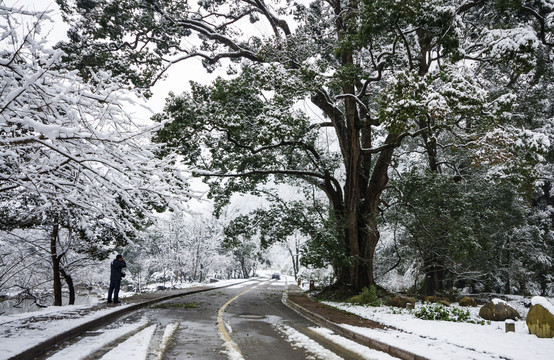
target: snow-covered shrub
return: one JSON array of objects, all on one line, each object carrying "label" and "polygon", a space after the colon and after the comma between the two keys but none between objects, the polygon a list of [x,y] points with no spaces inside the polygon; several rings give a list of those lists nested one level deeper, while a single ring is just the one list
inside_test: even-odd
[{"label": "snow-covered shrub", "polygon": [[469,310],[467,310],[455,307],[447,307],[441,304],[435,304],[425,303],[418,309],[414,312],[414,316],[421,319],[426,320],[438,320],[456,322],[464,322],[477,323],[477,321],[471,319]]}]

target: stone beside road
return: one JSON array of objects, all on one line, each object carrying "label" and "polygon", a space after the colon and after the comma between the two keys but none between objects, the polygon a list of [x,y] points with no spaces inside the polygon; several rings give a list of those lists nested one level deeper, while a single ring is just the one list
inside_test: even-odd
[{"label": "stone beside road", "polygon": [[479,314],[480,317],[486,320],[495,321],[504,321],[508,319],[514,320],[521,319],[520,314],[512,307],[502,300],[498,299],[494,299],[487,303],[480,309]]},{"label": "stone beside road", "polygon": [[535,335],[540,338],[554,338],[554,314],[553,314],[540,304],[532,305],[528,313],[526,321],[530,333]]}]

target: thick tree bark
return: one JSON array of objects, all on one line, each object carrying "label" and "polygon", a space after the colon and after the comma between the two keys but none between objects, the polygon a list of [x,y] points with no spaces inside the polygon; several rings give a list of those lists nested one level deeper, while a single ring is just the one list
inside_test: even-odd
[{"label": "thick tree bark", "polygon": [[431,296],[436,295],[438,291],[444,290],[444,282],[446,273],[443,265],[439,263],[437,257],[431,257],[424,260],[424,271],[425,275],[423,287],[423,292],[425,296]]},{"label": "thick tree bark", "polygon": [[[344,217],[345,223],[345,253],[350,259],[350,263],[343,266],[340,272],[339,285],[349,287],[354,292],[359,292],[365,287],[375,285],[374,268],[374,260],[375,250],[380,238],[377,223],[377,218],[380,212],[379,207],[381,196],[388,182],[388,172],[392,156],[399,139],[398,135],[390,134],[384,142],[390,146],[383,149],[375,160],[375,164],[371,172],[363,165],[367,164],[366,160],[369,154],[362,154],[359,137],[353,136],[355,140],[352,146],[358,154],[359,161],[350,163],[352,165],[346,169],[347,177],[355,177],[356,179],[346,182],[344,191],[345,195],[345,213]],[[367,141],[364,146],[368,146]]]},{"label": "thick tree bark", "polygon": [[[430,296],[443,289],[443,285],[445,278],[445,273],[444,268],[439,265],[440,261],[435,254],[430,254],[424,261],[424,271],[425,275],[423,289],[425,295]],[[437,174],[440,171],[437,157],[437,146],[435,137],[430,130],[432,126],[429,118],[419,120],[419,128],[421,132],[421,138],[427,155],[429,170]],[[422,77],[429,73],[432,44],[432,40],[425,31],[417,30],[417,35],[419,46],[419,50],[417,66],[419,76]]]},{"label": "thick tree bark", "polygon": [[[439,257],[434,253],[429,254],[428,259],[424,259],[424,271],[425,273],[423,289],[426,296],[431,296],[444,289],[444,283],[446,279],[446,272]],[[429,170],[434,173],[439,173],[440,171],[437,159],[437,146],[435,138],[425,132],[422,133],[422,137],[428,158],[428,162]],[[428,124],[420,124],[420,128],[426,128]]]},{"label": "thick tree bark", "polygon": [[57,242],[59,235],[59,226],[57,223],[53,225],[50,241],[50,251],[52,264],[53,274],[53,280],[54,302],[54,306],[62,306],[62,287],[60,275],[60,259],[57,253]]},{"label": "thick tree bark", "polygon": [[[331,103],[323,90],[313,95],[312,100],[330,119],[335,131],[343,158],[346,177],[342,194],[327,186],[325,191],[338,218],[343,220],[344,232],[344,252],[348,260],[338,271],[338,286],[345,286],[356,292],[375,283],[373,268],[375,251],[380,236],[377,226],[381,196],[388,182],[388,172],[392,155],[400,139],[398,134],[389,134],[385,141],[385,147],[372,153],[372,137],[371,120],[366,105],[362,106],[359,89],[363,88],[360,79],[353,75],[342,87],[344,110],[340,110]],[[351,1],[348,7],[350,13],[345,11],[344,4],[337,2],[334,9],[336,17],[337,37],[339,42],[347,39],[351,30],[347,25],[349,16],[356,16],[357,2]],[[355,67],[353,50],[345,50],[340,59],[344,68]]]}]

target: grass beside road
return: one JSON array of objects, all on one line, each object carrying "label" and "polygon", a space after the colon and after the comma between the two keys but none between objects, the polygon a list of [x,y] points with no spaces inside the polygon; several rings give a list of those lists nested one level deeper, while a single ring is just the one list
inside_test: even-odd
[{"label": "grass beside road", "polygon": [[160,304],[152,305],[151,308],[156,309],[194,309],[196,308],[200,305],[196,303],[162,303]]}]

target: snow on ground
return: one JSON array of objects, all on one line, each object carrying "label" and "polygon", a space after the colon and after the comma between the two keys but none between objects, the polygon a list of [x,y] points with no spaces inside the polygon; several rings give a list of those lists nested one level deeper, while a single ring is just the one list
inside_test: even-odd
[{"label": "snow on ground", "polygon": [[228,287],[228,289],[239,289],[251,286],[253,284],[251,283],[238,283],[240,284],[233,285]]},{"label": "snow on ground", "polygon": [[293,347],[302,348],[306,350],[310,355],[307,359],[338,360],[342,360],[342,358],[325,348],[315,341],[291,327],[286,325],[279,325],[275,327],[286,337],[287,341],[291,343]]},{"label": "snow on ground", "polygon": [[101,309],[95,311],[89,312],[89,306],[76,306],[50,307],[43,310],[29,313],[0,316],[0,359],[7,359],[57,335],[61,333],[130,305],[119,306]]},{"label": "snow on ground", "polygon": [[125,341],[121,343],[116,347],[104,355],[100,360],[119,360],[124,359],[143,360],[147,358],[149,344],[156,328],[156,325],[151,325]]},{"label": "snow on ground", "polygon": [[166,350],[170,340],[171,340],[178,328],[180,324],[181,323],[177,322],[175,323],[171,323],[167,325],[164,331],[160,344],[158,348],[153,355],[154,355],[154,359],[159,360],[161,360]]},{"label": "snow on ground", "polygon": [[[184,289],[192,287],[200,286],[204,286],[207,285],[199,282],[193,282],[173,283],[163,282],[159,282],[157,283],[151,283],[143,287],[142,290],[144,292],[151,292],[158,291],[158,288],[161,287],[168,289]],[[131,292],[132,295],[135,292]]]},{"label": "snow on ground", "polygon": [[[484,325],[438,321],[429,321],[418,319],[409,310],[384,307],[367,307],[341,303],[325,303],[395,328],[399,330],[383,330],[359,328],[343,324],[341,326],[397,347],[402,348],[431,359],[492,359],[541,360],[551,359],[554,352],[554,339],[541,339],[529,334],[524,320],[516,321],[516,332],[505,333],[504,322],[489,322]],[[35,312],[0,316],[0,360],[7,359],[57,334],[121,308],[122,306],[92,310],[90,305],[50,307]],[[95,338],[86,338],[51,357],[51,360],[70,358],[75,359],[85,358],[91,354],[118,341],[122,335],[127,334],[128,339],[104,355],[103,359],[127,358],[138,359],[145,358],[150,350],[157,358],[162,355],[169,340],[179,325],[176,323],[168,325],[154,349],[147,349],[152,342],[155,326],[149,326],[146,319],[114,329],[109,328],[103,329]],[[339,357],[309,338],[283,323],[278,319],[268,319],[285,337],[291,344],[305,349],[313,359],[331,359]],[[365,358],[384,360],[392,359],[386,354],[371,350],[340,336],[325,328],[310,328],[310,330]],[[509,298],[507,302],[525,316],[527,311],[522,298]],[[208,284],[212,287],[235,284],[237,288],[248,284],[236,284],[245,280],[232,280]],[[243,357],[233,349],[227,349],[227,353],[231,359],[239,359]],[[478,308],[469,308],[473,319],[478,319]],[[281,280],[272,282],[273,285],[286,283],[288,279],[283,275]],[[549,307],[543,300],[533,299],[533,303],[540,303]],[[416,310],[422,306],[417,304]]]},{"label": "snow on ground", "polygon": [[[317,360],[338,360],[343,358],[322,346],[316,341],[312,339],[293,328],[285,324],[283,319],[278,316],[267,316],[264,320],[272,325],[293,347],[304,349],[308,354],[306,359]],[[309,327],[310,330],[343,348],[360,356],[360,358],[370,360],[388,360],[397,359],[385,353],[364,346],[343,337],[326,328],[318,327]]]},{"label": "snow on ground", "polygon": [[[40,311],[49,311],[52,307],[43,308],[36,306],[35,302],[30,300],[19,301],[14,298],[0,302],[0,316],[4,315],[30,313]],[[92,306],[103,302],[107,299],[108,291],[108,286],[101,288],[94,288],[88,291],[84,291],[76,294],[75,305],[81,305]],[[231,284],[242,280],[224,280],[213,283],[205,284],[196,282],[186,283],[180,283],[172,284],[170,288],[166,287],[167,283],[154,283],[143,287],[141,293],[159,291],[157,287],[163,287],[167,289],[178,290],[201,286],[205,286],[209,287],[225,285],[227,283]],[[136,291],[127,291],[122,289],[119,293],[119,298],[122,299],[136,295]],[[68,293],[64,293],[62,300],[65,308],[68,302]],[[8,293],[7,296],[12,296],[13,294]]]},{"label": "snow on ground", "polygon": [[[60,307],[52,306],[35,311],[23,313],[15,314],[0,315],[0,360],[7,359],[24,351],[63,332],[67,331],[75,327],[121,309],[130,305],[122,305],[114,307],[102,308],[95,309],[88,305],[70,305]],[[227,280],[205,285],[208,287],[217,287],[244,281],[242,278],[237,280]],[[120,292],[120,297],[123,298],[130,293]]]},{"label": "snow on ground", "polygon": [[131,324],[126,324],[120,327],[105,329],[100,335],[93,337],[86,337],[71,346],[67,347],[47,359],[50,360],[83,359],[100,349],[112,343],[112,342],[123,334],[135,331],[141,327],[146,325],[146,319],[140,319],[142,320]]},{"label": "snow on ground", "polygon": [[347,349],[365,359],[380,360],[392,360],[397,358],[391,356],[386,353],[372,349],[345,338],[341,336],[336,334],[332,331],[326,328],[316,327],[310,327],[309,329],[315,332],[333,342],[346,349]]},{"label": "snow on ground", "polygon": [[152,359],[161,360],[166,350],[168,344],[178,327],[180,323],[170,323],[165,329],[161,341],[152,347],[154,331],[156,330],[157,325],[150,325],[145,318],[135,323],[128,324],[115,328],[111,328],[103,330],[95,337],[87,337],[49,357],[47,360],[81,359],[98,358],[95,353],[104,349],[119,344],[105,353],[100,359],[104,360],[121,359],[130,359],[135,360],[146,359],[149,354]]},{"label": "snow on ground", "polygon": [[[515,321],[516,332],[505,332],[505,322],[489,322],[484,325],[476,324],[441,321],[433,321],[418,319],[409,310],[386,307],[368,307],[342,303],[324,302],[327,304],[395,328],[399,330],[384,330],[361,328],[343,324],[341,326],[366,336],[413,352],[431,359],[520,359],[549,360],[553,358],[554,350],[554,339],[542,339],[530,334],[524,320]],[[470,308],[473,320],[477,318],[478,308]],[[416,305],[416,311],[422,305]]]}]

